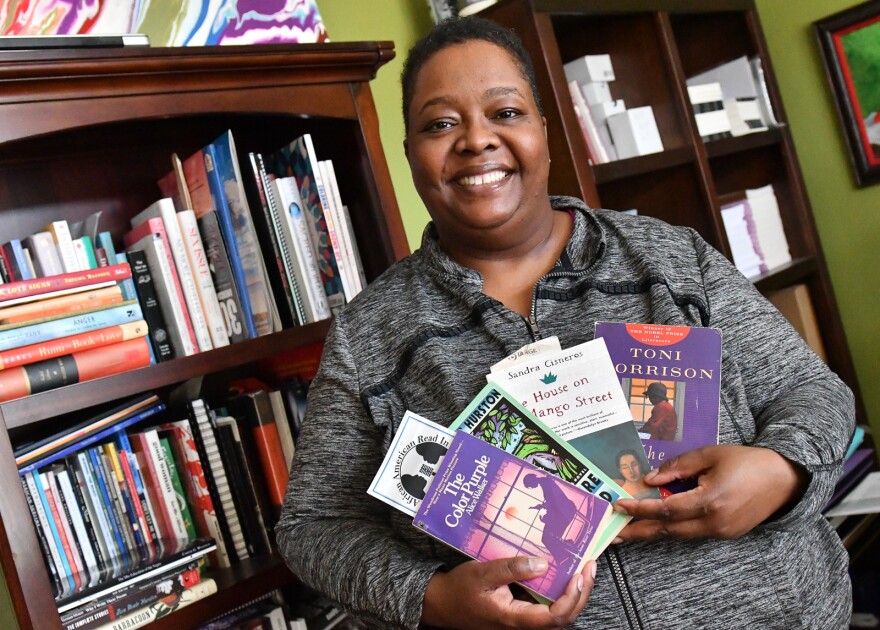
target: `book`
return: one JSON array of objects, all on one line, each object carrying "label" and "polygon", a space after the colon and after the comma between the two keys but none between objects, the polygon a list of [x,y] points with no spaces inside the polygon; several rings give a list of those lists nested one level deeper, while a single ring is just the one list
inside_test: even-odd
[{"label": "book", "polygon": [[237,244],[238,257],[244,274],[255,329],[260,336],[280,330],[280,324],[265,267],[261,248],[258,241],[244,188],[235,145],[231,131],[227,131],[212,142],[215,171],[225,192],[226,205],[215,204],[221,219],[225,217],[229,224]]},{"label": "book", "polygon": [[190,313],[179,273],[174,258],[170,242],[162,220],[156,217],[145,220],[145,221],[124,235],[126,251],[143,250],[147,252],[147,258],[160,298],[160,303],[170,302],[171,314],[166,310],[166,320],[170,321],[180,328],[182,336],[187,345],[182,353],[178,350],[178,356],[187,356],[199,352],[200,347],[196,330],[197,325],[193,323],[193,314]]},{"label": "book", "polygon": [[62,614],[113,593],[118,589],[145,581],[205,556],[214,549],[214,542],[209,540],[199,539],[182,549],[172,552],[168,551],[161,557],[150,563],[144,564],[72,597],[64,598],[58,601],[58,613]]},{"label": "book", "polygon": [[51,234],[57,247],[58,255],[63,269],[63,273],[69,273],[81,270],[78,263],[74,249],[69,226],[66,220],[57,220],[49,223],[43,229]]},{"label": "book", "polygon": [[419,415],[407,410],[399,425],[381,465],[367,490],[368,494],[411,516],[415,515],[456,432]]},{"label": "book", "polygon": [[[24,281],[33,279],[34,277],[30,270],[25,257],[23,245],[20,239],[11,239],[2,246],[8,260],[11,264],[13,276],[16,281]],[[0,291],[0,298],[4,294]]]},{"label": "book", "polygon": [[217,296],[203,243],[194,211],[186,209],[179,212],[176,216],[180,226],[180,230],[185,246],[190,266],[210,336],[212,346],[217,348],[229,345],[230,341],[227,333],[226,326]]},{"label": "book", "polygon": [[[596,322],[595,337],[604,339],[616,371],[650,464],[655,468],[667,460],[687,451],[718,443],[722,344],[721,332],[717,329],[651,324]],[[694,486],[691,481],[666,487],[676,492]]]},{"label": "book", "polygon": [[[538,358],[521,361],[500,370],[492,371],[487,377],[488,381],[498,385],[515,397],[517,401],[608,476],[613,479],[621,479],[619,460],[626,453],[633,456],[641,471],[639,479],[650,470],[650,464],[645,454],[607,349],[602,339],[596,339],[553,354],[541,354]],[[656,489],[640,485],[639,493],[659,499],[660,493]]]},{"label": "book", "polygon": [[47,525],[44,525],[45,517],[45,513],[39,514],[37,508],[37,503],[32,495],[25,478],[20,479],[22,488],[35,529],[44,563],[50,578],[53,597],[57,597],[61,591],[60,579],[53,554],[58,552],[50,548],[50,544],[47,536]]},{"label": "book", "polygon": [[119,264],[98,269],[75,272],[45,278],[6,283],[0,286],[0,306],[7,307],[17,304],[104,287],[111,286],[117,282],[131,277],[131,270],[127,264]]},{"label": "book", "polygon": [[335,177],[335,171],[331,160],[317,160],[318,172],[324,189],[326,200],[325,211],[328,217],[328,230],[331,236],[331,245],[335,238],[334,252],[337,256],[337,262],[342,261],[339,265],[344,287],[348,289],[345,293],[346,301],[350,302],[361,289],[354,262],[350,243],[348,243],[348,231],[343,222],[342,203]]},{"label": "book", "polygon": [[79,465],[76,457],[71,456],[64,459],[63,463],[67,470],[73,495],[88,538],[97,564],[99,582],[109,578],[112,574],[113,566],[112,562],[108,555],[102,540],[102,536],[86,495],[87,491],[81,478]]},{"label": "book", "polygon": [[520,582],[525,588],[543,598],[554,600],[561,596],[571,578],[604,549],[597,543],[603,522],[612,510],[609,503],[465,432],[457,432],[413,521],[416,527],[474,559],[491,560],[516,556],[539,556],[547,559],[549,567],[544,575]]},{"label": "book", "polygon": [[146,607],[134,611],[124,616],[100,626],[95,630],[132,630],[143,627],[155,620],[166,616],[175,611],[207,597],[217,592],[217,585],[214,579],[206,578],[191,587],[184,590],[178,595],[174,594],[166,596]]},{"label": "book", "polygon": [[79,34],[49,35],[6,35],[0,36],[0,49],[12,50],[75,48],[139,47],[150,45],[148,35],[136,33],[127,34]]},{"label": "book", "polygon": [[113,305],[117,305],[123,302],[122,287],[118,285],[105,287],[12,306],[0,307],[0,325],[4,329],[40,320],[45,320],[79,312],[98,310]]},{"label": "book", "polygon": [[[247,336],[251,338],[258,336],[247,278],[241,259],[232,216],[230,212],[223,179],[217,166],[216,148],[211,143],[202,149],[201,154],[211,195],[213,212],[209,213],[196,212],[201,222],[210,214],[214,214],[222,238],[217,242],[224,244],[228,255],[226,260],[229,265],[237,292],[243,320],[246,326]],[[206,249],[210,247],[207,234],[203,232],[205,239]]]},{"label": "book", "polygon": [[87,453],[81,451],[76,453],[69,460],[70,466],[74,473],[85,503],[87,514],[95,532],[97,544],[103,559],[103,565],[106,574],[104,580],[117,577],[124,569],[121,552],[117,545],[114,531],[101,493]]},{"label": "book", "polygon": [[765,273],[767,269],[758,237],[757,229],[749,202],[744,199],[721,205],[721,213],[727,239],[731,249],[734,264],[741,273],[747,277],[752,277]]},{"label": "book", "polygon": [[98,266],[95,254],[94,241],[90,236],[85,235],[73,240],[74,250],[78,260],[79,264],[82,269],[96,269]]},{"label": "book", "polygon": [[149,330],[149,339],[157,362],[170,360],[176,356],[167,322],[164,315],[148,263],[146,253],[141,250],[134,250],[121,255],[127,257],[132,269],[135,294],[141,306],[144,318]]},{"label": "book", "polygon": [[775,192],[772,184],[759,188],[745,190],[746,196],[752,211],[759,241],[766,266],[770,270],[789,263],[792,259]]},{"label": "book", "polygon": [[178,511],[185,530],[187,542],[195,540],[197,536],[190,509],[185,494],[179,471],[179,462],[174,458],[173,451],[169,438],[165,433],[160,431],[159,434],[159,442],[162,448],[161,455],[168,470],[170,477],[174,500],[174,506]]},{"label": "book", "polygon": [[146,534],[141,526],[136,509],[134,505],[137,495],[132,496],[127,485],[114,444],[111,442],[100,445],[97,449],[104,467],[105,481],[108,485],[108,489],[118,509],[118,516],[124,527],[124,534],[129,545],[129,551],[134,557],[134,563],[147,562],[155,556],[152,546],[148,544]]},{"label": "book", "polygon": [[285,462],[285,466],[288,471],[291,467],[295,451],[295,445],[289,419],[284,405],[282,393],[276,389],[268,393],[272,410],[276,425],[280,444],[283,454]]},{"label": "book", "polygon": [[152,356],[148,341],[143,336],[105,346],[86,350],[63,356],[0,371],[0,401],[6,401],[75,383],[82,382],[147,366],[152,363]]},{"label": "book", "polygon": [[149,474],[147,478],[154,489],[159,509],[162,513],[171,539],[167,544],[173,549],[178,549],[187,545],[190,540],[191,517],[188,510],[184,510],[185,500],[173,460],[168,458],[166,451],[167,440],[163,441],[155,428],[130,435],[133,446],[144,463]]},{"label": "book", "polygon": [[72,525],[72,529],[76,536],[77,546],[81,550],[84,563],[90,578],[88,584],[89,588],[96,585],[100,577],[100,573],[94,550],[83,519],[83,515],[79,508],[79,504],[75,496],[69,473],[65,466],[58,466],[54,471],[57,484],[66,505],[65,510]]},{"label": "book", "polygon": [[[173,267],[176,272],[179,286],[199,350],[206,351],[213,348],[211,337],[195,278],[190,264],[187,243],[183,238],[174,205],[170,198],[165,197],[155,202],[129,220],[135,232],[127,243],[134,243],[145,235],[143,231],[137,232],[137,228],[151,220],[158,221],[155,225],[162,224],[167,240],[166,244],[173,260]],[[148,230],[153,233],[162,233],[155,227],[151,226]]]},{"label": "book", "polygon": [[45,277],[59,275],[66,272],[62,265],[54,239],[51,233],[47,231],[41,231],[30,235],[25,239],[28,249],[31,253],[37,277]]},{"label": "book", "polygon": [[98,447],[85,449],[84,454],[87,459],[87,466],[90,473],[94,478],[99,503],[104,511],[110,531],[115,551],[124,572],[131,571],[136,565],[134,554],[134,545],[131,539],[116,496],[111,487],[101,453]]},{"label": "book", "polygon": [[14,452],[16,466],[20,467],[32,464],[71,445],[81,443],[89,439],[94,439],[97,434],[104,430],[111,428],[131,418],[134,414],[149,408],[156,408],[158,412],[166,408],[156,394],[148,393],[133,397],[108,410],[70,427],[37,441],[20,445]]},{"label": "book", "polygon": [[618,158],[621,159],[661,152],[664,150],[662,141],[651,106],[645,106],[628,109],[620,113],[609,116],[606,121]]},{"label": "book", "polygon": [[594,164],[601,164],[611,161],[610,155],[602,141],[588,105],[582,94],[580,86],[576,81],[569,81],[568,85],[572,98],[574,110],[579,122],[591,158]]},{"label": "book", "polygon": [[331,310],[342,306],[345,300],[345,295],[337,259],[332,244],[326,217],[326,192],[319,178],[316,155],[310,134],[305,134],[289,144],[270,154],[264,155],[267,170],[277,178],[292,176],[296,178],[304,211],[310,219],[307,223],[311,243],[315,252],[323,287]]},{"label": "book", "polygon": [[75,593],[87,587],[87,576],[84,576],[84,568],[81,557],[72,536],[68,521],[58,498],[58,491],[53,471],[47,471],[39,474],[42,490],[45,495],[51,516],[54,521],[61,544],[60,550],[66,557],[73,581]]},{"label": "book", "polygon": [[329,318],[331,313],[320,274],[318,260],[309,235],[308,220],[304,214],[303,204],[299,192],[299,185],[294,177],[282,177],[271,180],[270,187],[271,193],[279,205],[281,214],[280,222],[287,239],[292,243],[292,250],[295,261],[294,272],[297,285],[303,289],[300,293],[304,309],[305,321],[309,323]]},{"label": "book", "polygon": [[174,352],[177,357],[189,356],[198,352],[192,327],[181,295],[175,286],[176,275],[167,256],[166,245],[158,234],[148,234],[127,248],[129,255],[142,250],[148,267]]},{"label": "book", "polygon": [[[522,406],[510,395],[497,385],[490,383],[485,387],[451,424],[449,428],[468,433],[569,483],[612,503],[620,498],[630,498],[630,494],[618,485],[612,477],[605,473]],[[601,545],[609,542],[631,518],[624,514],[614,513],[609,520],[609,525],[602,534]]]},{"label": "book", "polygon": [[72,576],[72,572],[66,556],[63,551],[61,539],[45,493],[40,475],[36,470],[24,476],[27,488],[36,505],[40,520],[52,553],[52,559],[56,567],[56,571],[59,576],[60,597],[68,596],[73,593],[76,587]]},{"label": "book", "polygon": [[251,152],[248,156],[250,176],[244,178],[244,185],[249,199],[250,207],[255,209],[252,215],[254,227],[260,241],[265,258],[265,264],[274,294],[283,326],[290,327],[306,323],[301,294],[303,288],[296,282],[295,262],[289,233],[284,231],[277,201],[271,190],[270,179],[260,154]]}]

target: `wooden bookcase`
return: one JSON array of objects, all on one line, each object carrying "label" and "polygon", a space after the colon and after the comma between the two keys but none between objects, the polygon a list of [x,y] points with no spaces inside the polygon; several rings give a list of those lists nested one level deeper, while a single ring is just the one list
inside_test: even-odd
[{"label": "wooden bookcase", "polygon": [[[104,49],[0,52],[0,232],[4,240],[26,236],[53,219],[79,220],[101,209],[100,225],[120,244],[130,217],[160,197],[155,181],[170,170],[170,154],[190,155],[227,129],[232,129],[239,153],[274,150],[305,132],[311,133],[321,159],[333,159],[342,195],[349,208],[369,281],[409,251],[379,137],[377,117],[369,86],[379,67],[395,56],[391,42],[306,45],[272,45],[183,49]],[[45,630],[61,628],[35,532],[14,463],[13,447],[31,438],[49,434],[124,397],[143,391],[166,393],[182,383],[202,377],[206,387],[236,375],[255,373],[258,360],[323,339],[329,327],[324,321],[161,364],[0,404],[0,559],[20,628]],[[219,584],[219,592],[155,623],[150,628],[192,627],[294,579],[278,557],[256,558],[212,574]]]},{"label": "wooden bookcase", "polygon": [[[550,192],[579,196],[592,206],[620,210],[633,208],[673,224],[690,226],[730,259],[731,251],[722,222],[720,207],[747,189],[773,184],[793,261],[753,280],[762,293],[802,283],[807,286],[824,343],[828,364],[855,391],[858,421],[866,422],[866,415],[815,224],[755,6],[752,0],[501,0],[479,14],[516,30],[533,58],[546,117],[551,155]],[[611,85],[612,97],[624,99],[627,108],[651,105],[665,149],[660,153],[593,166],[575,114],[562,65],[587,54],[610,54],[616,78]],[[768,131],[707,143],[700,139],[686,91],[685,78],[744,55],[761,57],[775,116],[781,125]]]}]

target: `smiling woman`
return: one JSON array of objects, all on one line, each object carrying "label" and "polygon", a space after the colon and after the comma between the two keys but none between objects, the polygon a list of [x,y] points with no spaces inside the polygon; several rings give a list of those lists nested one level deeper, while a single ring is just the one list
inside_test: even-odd
[{"label": "smiling woman", "polygon": [[[478,17],[443,22],[411,50],[402,76],[407,155],[416,187],[432,216],[418,252],[399,262],[352,301],[335,319],[310,396],[277,535],[282,555],[299,578],[331,596],[375,627],[524,628],[762,627],[842,627],[849,618],[850,596],[845,549],[820,512],[833,487],[855,419],[851,393],[741,274],[694,232],[645,217],[589,209],[578,199],[548,196],[549,163],[546,130],[530,61],[512,32]],[[511,584],[545,574],[549,566],[544,558],[515,557],[487,562],[468,561],[419,532],[407,517],[365,494],[407,410],[448,426],[479,392],[492,365],[539,338],[557,336],[563,348],[592,340],[596,320],[718,327],[725,338],[720,444],[682,455],[643,479],[653,487],[681,478],[699,477],[697,489],[663,499],[620,499],[614,508],[639,517],[620,533],[622,541],[648,541],[612,547],[572,579],[562,596],[549,606],[517,598]],[[633,468],[624,453],[619,462],[625,483]]]}]

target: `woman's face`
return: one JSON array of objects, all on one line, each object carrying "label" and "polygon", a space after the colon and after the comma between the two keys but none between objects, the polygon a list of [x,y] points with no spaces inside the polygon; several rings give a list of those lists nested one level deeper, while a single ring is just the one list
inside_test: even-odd
[{"label": "woman's face", "polygon": [[405,146],[415,185],[438,228],[441,238],[465,237],[498,227],[529,227],[529,213],[547,209],[547,183],[549,160],[544,121],[539,112],[529,85],[511,55],[499,46],[478,40],[450,46],[438,52],[426,62],[418,74],[408,111],[409,121]]},{"label": "woman's face", "polygon": [[626,454],[619,459],[619,469],[624,479],[630,482],[637,482],[641,477],[640,463],[638,461],[636,457],[630,454]]}]

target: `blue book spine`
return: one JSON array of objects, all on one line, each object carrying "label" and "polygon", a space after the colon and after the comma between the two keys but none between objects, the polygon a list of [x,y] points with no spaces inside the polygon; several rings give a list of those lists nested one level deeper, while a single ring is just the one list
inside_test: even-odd
[{"label": "blue book spine", "polygon": [[[134,414],[121,422],[71,444],[65,448],[42,459],[38,460],[23,467],[19,471],[19,475],[24,475],[82,450],[107,438],[144,419],[163,411],[166,407],[163,402]],[[130,446],[125,450],[130,450]]]},{"label": "blue book spine", "polygon": [[105,231],[98,234],[98,246],[104,249],[109,265],[114,265],[118,263],[117,254],[110,233]]},{"label": "blue book spine", "polygon": [[39,473],[33,472],[32,478],[39,500],[43,506],[52,536],[59,552],[59,556],[65,575],[64,577],[68,584],[68,588],[71,593],[75,590],[75,583],[72,577],[73,573],[63,550],[63,545],[55,523]]},{"label": "blue book spine", "polygon": [[0,350],[7,350],[50,340],[118,325],[143,319],[140,305],[135,302],[114,307],[103,310],[22,327],[0,331]]},{"label": "blue book spine", "polygon": [[90,448],[86,452],[100,492],[102,497],[102,502],[106,509],[114,539],[120,552],[120,556],[126,568],[130,566],[127,546],[122,536],[121,530],[123,525],[117,520],[115,512],[112,508],[113,503],[104,473],[100,455],[94,448]]},{"label": "blue book spine", "polygon": [[30,269],[24,254],[23,247],[19,239],[14,239],[8,242],[15,260],[15,263],[21,276],[21,280],[26,280],[33,279],[33,274],[31,274]]},{"label": "blue book spine", "polygon": [[[133,278],[129,277],[121,281],[120,285],[122,290],[123,296],[125,300],[137,300],[138,298],[136,292]],[[124,263],[128,263],[127,254],[119,252],[114,254],[114,257],[117,262],[114,264]]]},{"label": "blue book spine", "polygon": [[122,569],[121,559],[122,555],[116,544],[115,538],[106,507],[101,499],[96,477],[91,470],[90,462],[87,453],[78,452],[76,456],[76,461],[85,484],[87,493],[99,525],[101,535],[107,548],[111,572],[114,577],[119,574]]},{"label": "blue book spine", "polygon": [[222,179],[218,167],[217,152],[213,145],[208,144],[204,149],[205,165],[210,188],[220,227],[227,249],[234,279],[239,294],[239,298],[244,316],[244,321],[250,338],[255,338],[257,335],[253,317],[253,313],[248,293],[248,288],[246,278],[237,245],[236,236]]}]

